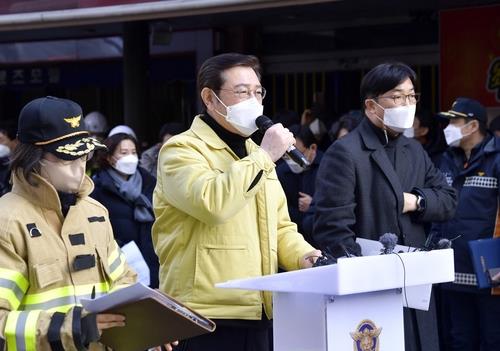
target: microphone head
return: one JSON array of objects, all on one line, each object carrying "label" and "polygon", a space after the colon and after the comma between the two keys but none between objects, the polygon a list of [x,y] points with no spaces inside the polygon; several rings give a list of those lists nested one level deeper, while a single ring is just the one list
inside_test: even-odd
[{"label": "microphone head", "polygon": [[437,244],[437,249],[448,249],[452,247],[452,241],[448,239],[444,238],[443,238],[439,240]]},{"label": "microphone head", "polygon": [[258,127],[261,132],[264,132],[272,126],[273,124],[272,120],[268,117],[264,115],[262,115],[258,117],[257,118],[255,121],[256,126]]},{"label": "microphone head", "polygon": [[384,248],[383,252],[386,254],[392,253],[396,245],[398,240],[398,236],[396,234],[392,233],[386,233],[379,237],[379,242],[382,243],[382,244]]}]

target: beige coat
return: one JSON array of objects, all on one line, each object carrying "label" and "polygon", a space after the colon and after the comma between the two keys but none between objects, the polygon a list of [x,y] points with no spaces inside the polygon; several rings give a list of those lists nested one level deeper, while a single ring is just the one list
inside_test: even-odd
[{"label": "beige coat", "polygon": [[[64,320],[59,334],[64,350],[76,350],[75,342],[79,337],[72,318],[80,318],[79,299],[90,297],[94,289],[97,297],[124,284],[132,283],[135,279],[135,273],[129,269],[113,237],[107,211],[100,203],[87,196],[93,189],[93,184],[89,177],[85,177],[77,203],[71,207],[66,217],[62,215],[60,201],[56,190],[42,178],[35,175],[39,187],[31,187],[21,175],[13,177],[13,190],[0,199],[0,337],[6,340],[8,350],[51,350],[47,336],[49,327],[55,312],[65,313]],[[76,256],[88,258],[89,268],[75,269]],[[92,344],[90,349],[102,349],[98,344]]]}]

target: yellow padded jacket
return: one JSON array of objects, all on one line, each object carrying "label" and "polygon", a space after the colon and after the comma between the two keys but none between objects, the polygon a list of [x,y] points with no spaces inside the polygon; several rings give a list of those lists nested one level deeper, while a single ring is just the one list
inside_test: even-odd
[{"label": "yellow padded jacket", "polygon": [[315,249],[305,241],[289,217],[285,196],[274,169],[275,165],[267,153],[250,139],[246,141],[248,155],[240,160],[233,152],[199,116],[196,116],[189,131],[173,137],[163,146],[159,154],[157,183],[153,197],[156,220],[153,226],[153,242],[160,261],[160,289],[185,303],[190,307],[211,318],[261,320],[263,305],[268,318],[272,318],[272,297],[270,293],[229,289],[216,289],[213,284],[233,279],[261,276],[276,273],[279,265],[287,270],[299,269],[300,257]]}]

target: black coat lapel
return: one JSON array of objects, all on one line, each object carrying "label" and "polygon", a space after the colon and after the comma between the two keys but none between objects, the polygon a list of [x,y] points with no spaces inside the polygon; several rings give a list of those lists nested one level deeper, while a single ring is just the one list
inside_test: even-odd
[{"label": "black coat lapel", "polygon": [[[397,203],[398,208],[403,208],[401,202],[403,190],[398,175],[389,159],[385,150],[370,124],[371,122],[366,119],[359,125],[360,130],[360,134],[366,147],[369,149],[373,150],[370,156],[378,166],[387,179],[394,193]],[[396,155],[396,161],[398,158]]]}]

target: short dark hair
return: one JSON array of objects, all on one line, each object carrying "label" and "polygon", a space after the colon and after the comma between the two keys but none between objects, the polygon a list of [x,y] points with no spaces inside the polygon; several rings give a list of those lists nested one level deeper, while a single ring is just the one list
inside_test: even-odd
[{"label": "short dark hair", "polygon": [[247,55],[236,53],[224,53],[207,59],[202,65],[199,70],[197,79],[198,91],[200,94],[203,88],[207,87],[218,93],[224,82],[222,76],[222,72],[231,68],[240,66],[241,67],[248,67],[253,69],[260,82],[261,76],[261,67],[258,58],[252,55]]},{"label": "short dark hair", "polygon": [[377,66],[370,70],[362,79],[360,87],[360,95],[363,101],[366,99],[373,98],[393,89],[404,81],[409,78],[415,87],[416,81],[416,74],[410,67],[403,63],[399,62],[395,62],[393,63],[384,63]]},{"label": "short dark hair", "polygon": [[132,136],[128,134],[124,133],[117,133],[105,139],[103,143],[108,149],[98,151],[97,160],[100,169],[104,169],[112,167],[108,160],[108,156],[113,155],[116,149],[120,143],[124,140],[131,140],[134,144],[138,154],[139,152],[139,146],[137,140]]},{"label": "short dark hair", "polygon": [[359,110],[350,110],[350,111],[342,115],[339,120],[333,123],[328,134],[332,142],[338,140],[338,135],[341,129],[345,129],[349,132],[353,131],[359,124],[362,120],[364,114]]},{"label": "short dark hair", "polygon": [[172,123],[167,123],[163,124],[159,132],[159,141],[162,142],[164,137],[168,134],[171,135],[176,135],[181,133],[185,131],[186,129],[182,123],[174,122],[170,122]]},{"label": "short dark hair", "polygon": [[306,148],[309,148],[312,144],[316,144],[317,140],[309,127],[309,125],[300,125],[297,133],[294,138],[300,139]]},{"label": "short dark hair", "polygon": [[421,127],[426,127],[430,129],[428,130],[431,130],[437,127],[438,118],[433,115],[429,110],[425,109],[418,109],[415,115],[415,116],[419,121]]},{"label": "short dark hair", "polygon": [[10,163],[10,166],[13,173],[17,174],[21,173],[28,183],[33,186],[38,186],[38,184],[33,178],[32,173],[40,173],[40,161],[43,157],[44,151],[40,146],[24,143],[19,143],[15,149],[14,149]]}]

